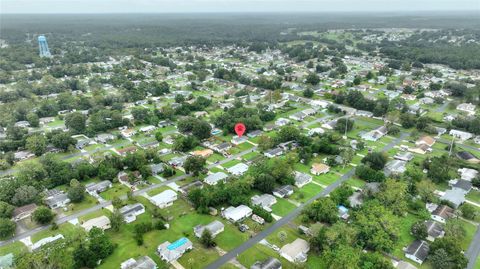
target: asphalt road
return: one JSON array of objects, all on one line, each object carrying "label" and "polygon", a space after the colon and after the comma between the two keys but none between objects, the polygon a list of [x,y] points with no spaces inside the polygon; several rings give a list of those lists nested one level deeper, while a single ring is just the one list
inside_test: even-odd
[{"label": "asphalt road", "polygon": [[478,255],[479,257],[480,251],[480,227],[477,227],[477,230],[471,243],[465,255],[469,261],[467,267],[467,269],[473,269],[475,265]]},{"label": "asphalt road", "polygon": [[[108,206],[111,205],[111,201],[104,201],[94,206],[81,211],[75,213],[71,215],[62,217],[55,220],[56,224],[61,224],[75,219]],[[0,241],[0,247],[8,244],[25,238],[33,235],[41,231],[48,229],[52,225],[44,225],[21,233],[16,235],[12,238],[4,241]],[[134,192],[133,195],[135,196],[139,196],[153,189],[187,178],[190,174],[183,174],[185,175],[178,176],[166,181],[152,185],[140,190]],[[209,168],[215,167],[223,164],[240,157],[253,151],[257,149],[257,146],[252,148],[233,155],[217,163],[212,164],[207,166]],[[124,200],[128,199],[127,198],[126,194],[118,198]]]},{"label": "asphalt road", "polygon": [[[336,181],[330,185],[326,187],[323,191],[319,193],[296,208],[286,216],[277,221],[272,225],[257,234],[241,245],[222,256],[214,262],[207,266],[206,269],[215,269],[219,268],[226,263],[237,256],[261,241],[274,232],[279,228],[288,223],[297,217],[307,205],[318,199],[327,195],[355,174],[355,168],[354,167]],[[382,151],[388,151],[409,135],[406,133],[402,133],[399,138],[397,138],[383,148]]]}]

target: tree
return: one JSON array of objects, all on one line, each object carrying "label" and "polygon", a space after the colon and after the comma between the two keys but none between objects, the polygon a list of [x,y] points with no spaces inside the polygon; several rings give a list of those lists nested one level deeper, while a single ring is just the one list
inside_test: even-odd
[{"label": "tree", "polygon": [[60,149],[64,151],[66,151],[72,146],[76,145],[77,141],[76,139],[71,137],[71,135],[67,132],[60,132],[53,134],[50,139],[50,141],[55,147]]},{"label": "tree", "polygon": [[45,224],[50,223],[53,219],[55,215],[54,214],[50,209],[44,206],[40,206],[33,212],[32,217],[33,220],[40,224]]},{"label": "tree", "polygon": [[38,134],[30,136],[26,140],[26,148],[37,156],[41,156],[46,150],[47,143],[46,139],[43,135],[39,134]]},{"label": "tree", "polygon": [[5,202],[1,201],[0,202],[0,218],[7,218],[7,219],[11,218],[15,207]]},{"label": "tree", "polygon": [[274,142],[272,138],[270,136],[264,135],[262,135],[259,137],[258,146],[261,151],[265,151],[272,148],[274,146]]},{"label": "tree", "polygon": [[395,214],[399,216],[403,216],[407,210],[407,188],[408,186],[406,182],[404,181],[392,179],[388,179],[382,183],[381,187],[381,191],[374,196],[385,206],[392,210]]},{"label": "tree", "polygon": [[303,91],[303,96],[307,98],[312,98],[314,94],[314,91],[312,89],[308,88]]},{"label": "tree", "polygon": [[193,136],[178,136],[175,140],[174,142],[173,149],[177,151],[186,152],[192,149],[198,145],[199,141]]},{"label": "tree", "polygon": [[366,155],[361,161],[363,163],[367,165],[371,168],[378,171],[379,170],[383,169],[385,165],[388,160],[388,158],[386,154],[382,152],[371,152]]},{"label": "tree", "polygon": [[216,244],[213,239],[212,235],[209,229],[204,229],[201,235],[200,239],[200,243],[207,248],[214,247]]},{"label": "tree", "polygon": [[445,226],[445,236],[451,237],[453,238],[457,238],[457,240],[461,241],[465,238],[466,234],[466,231],[464,223],[459,219],[450,218],[447,222]]},{"label": "tree", "polygon": [[[417,193],[424,202],[433,202],[436,198],[435,194],[436,186],[433,182],[427,179],[420,181],[416,183],[416,187]],[[423,172],[422,175],[423,177]]]},{"label": "tree", "polygon": [[121,212],[117,209],[115,209],[112,213],[109,218],[110,219],[111,227],[113,231],[119,231],[119,230],[121,226],[124,222],[124,218]]},{"label": "tree", "polygon": [[72,179],[70,182],[70,187],[67,194],[68,198],[74,203],[77,203],[82,202],[85,196],[85,187],[81,184],[76,179]]},{"label": "tree", "polygon": [[183,167],[184,167],[186,173],[193,173],[194,176],[198,176],[200,172],[202,172],[204,168],[206,163],[206,159],[200,156],[189,156],[186,160]]},{"label": "tree", "polygon": [[462,214],[462,216],[466,218],[467,219],[474,220],[477,215],[477,211],[475,208],[475,206],[465,203],[460,208],[460,210]]},{"label": "tree", "polygon": [[361,208],[351,214],[351,220],[353,224],[357,229],[359,233],[358,236],[360,245],[372,250],[389,252],[395,247],[399,234],[399,219],[390,210],[385,207],[377,200],[369,200],[363,204]]},{"label": "tree", "polygon": [[31,127],[39,127],[39,118],[37,114],[32,112],[26,115],[26,119],[29,123]]},{"label": "tree", "polygon": [[307,84],[316,85],[320,82],[320,80],[319,76],[314,73],[309,73],[307,76],[305,81]]},{"label": "tree", "polygon": [[430,159],[430,162],[427,160],[424,161],[424,165],[428,169],[427,176],[429,178],[433,181],[437,183],[447,182],[451,178],[450,175],[450,171],[452,171],[450,164],[450,160],[448,156],[447,155],[443,155],[439,157],[434,157]]},{"label": "tree", "polygon": [[354,127],[354,121],[350,119],[344,118],[342,118],[338,120],[336,125],[335,126],[335,130],[336,130],[341,133],[345,133],[345,128],[347,131],[347,132],[352,130]]},{"label": "tree", "polygon": [[65,126],[74,133],[76,134],[84,132],[86,127],[86,117],[82,114],[78,112],[74,112],[69,114],[65,117]]},{"label": "tree", "polygon": [[155,138],[158,142],[162,142],[163,138],[162,132],[159,130],[155,133]]},{"label": "tree", "polygon": [[117,196],[115,196],[114,198],[113,196],[112,203],[113,207],[117,209],[122,207],[123,205],[123,200],[121,199]]},{"label": "tree", "polygon": [[423,240],[427,238],[428,234],[427,228],[424,222],[422,221],[418,221],[411,226],[411,232],[412,234],[416,239]]},{"label": "tree", "polygon": [[331,198],[327,197],[319,199],[315,201],[304,210],[304,213],[310,220],[323,222],[331,224],[335,223],[338,219],[338,211],[337,207]]},{"label": "tree", "polygon": [[11,220],[7,218],[2,218],[4,217],[0,218],[0,239],[6,239],[12,236],[15,232],[16,224]]},{"label": "tree", "polygon": [[325,256],[325,260],[326,268],[338,269],[347,268],[357,268],[360,261],[360,256],[361,252],[360,250],[348,245],[339,245],[338,248],[326,251]]},{"label": "tree", "polygon": [[459,269],[466,268],[468,261],[466,257],[464,256],[460,242],[457,238],[446,236],[442,238],[437,238],[434,242],[430,244],[430,253],[434,254],[429,258],[434,266],[434,268],[445,269]]},{"label": "tree", "polygon": [[38,192],[36,188],[32,186],[26,186],[24,185],[15,190],[15,192],[11,200],[12,204],[19,206],[25,205],[36,201],[38,197]]}]

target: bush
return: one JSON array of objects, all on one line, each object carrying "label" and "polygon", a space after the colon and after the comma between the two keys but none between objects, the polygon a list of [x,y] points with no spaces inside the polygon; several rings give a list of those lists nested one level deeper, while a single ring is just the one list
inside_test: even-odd
[{"label": "bush", "polygon": [[267,211],[261,207],[257,205],[258,206],[254,206],[252,210],[254,214],[258,215],[258,216],[263,218],[265,221],[269,223],[273,221],[273,218],[271,214]]},{"label": "bush", "polygon": [[33,212],[32,217],[33,220],[40,224],[45,224],[50,223],[53,219],[55,215],[54,214],[50,209],[44,206],[40,206]]}]

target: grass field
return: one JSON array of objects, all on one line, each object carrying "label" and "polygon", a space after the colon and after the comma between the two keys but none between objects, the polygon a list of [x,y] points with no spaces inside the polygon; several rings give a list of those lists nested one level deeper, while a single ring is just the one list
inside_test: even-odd
[{"label": "grass field", "polygon": [[282,217],[286,215],[295,209],[296,207],[295,205],[289,202],[285,199],[279,198],[275,198],[277,199],[277,203],[275,203],[272,207],[272,213],[276,214],[274,215],[282,216]]}]

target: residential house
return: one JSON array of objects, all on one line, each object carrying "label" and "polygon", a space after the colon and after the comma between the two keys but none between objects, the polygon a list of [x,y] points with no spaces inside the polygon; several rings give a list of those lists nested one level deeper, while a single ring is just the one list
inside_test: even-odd
[{"label": "residential house", "polygon": [[322,134],[326,132],[321,128],[319,127],[316,128],[313,128],[309,130],[307,134],[309,135],[307,136],[312,136],[316,134]]},{"label": "residential house", "polygon": [[475,111],[476,107],[474,104],[468,103],[462,103],[458,105],[456,109],[460,111],[464,112],[471,116],[474,115],[475,115]]},{"label": "residential house", "polygon": [[275,123],[276,126],[284,126],[290,123],[290,120],[289,120],[285,118],[280,118],[276,120]]},{"label": "residential house", "polygon": [[13,268],[14,258],[14,257],[13,253],[8,253],[8,254],[1,256],[0,257],[0,268],[4,269],[8,269]]},{"label": "residential house", "polygon": [[470,163],[472,163],[476,164],[480,163],[480,160],[474,156],[474,155],[469,152],[465,151],[459,151],[461,152],[457,152],[456,156],[461,159]]},{"label": "residential house", "polygon": [[295,176],[295,185],[299,188],[301,188],[307,184],[311,182],[312,182],[312,176],[307,174],[296,171],[294,172]]},{"label": "residential house", "polygon": [[398,160],[407,162],[412,160],[414,157],[414,155],[408,152],[398,152],[393,158]]},{"label": "residential house", "polygon": [[441,195],[441,199],[447,201],[456,208],[457,208],[462,204],[465,202],[465,195],[466,193],[462,190],[458,188],[453,188],[449,190],[446,190],[442,196]]},{"label": "residential house", "polygon": [[153,203],[155,205],[160,208],[164,208],[173,205],[173,202],[177,200],[177,194],[175,191],[168,189],[154,196],[150,197],[148,197],[149,201]]},{"label": "residential house", "polygon": [[458,173],[460,173],[460,178],[467,181],[470,181],[478,176],[479,172],[477,170],[469,168],[460,168],[462,169],[458,169]]},{"label": "residential house", "polygon": [[372,116],[373,118],[373,113],[369,111],[359,110],[358,109],[355,113],[356,116],[367,117],[371,118]]},{"label": "residential house", "polygon": [[248,137],[246,136],[236,136],[232,137],[232,138],[230,142],[235,145],[238,145],[243,143],[247,141],[248,141]]},{"label": "residential house", "polygon": [[203,183],[197,180],[190,183],[184,185],[180,187],[179,186],[179,190],[183,195],[187,195],[188,194],[190,190],[199,188],[199,189],[203,188]]},{"label": "residential house", "polygon": [[281,156],[283,154],[283,150],[281,148],[277,147],[272,149],[271,149],[264,152],[264,156],[268,157],[269,158],[278,157],[276,156]]},{"label": "residential house", "polygon": [[361,135],[361,138],[368,141],[376,141],[387,134],[387,127],[385,126],[381,126],[377,128]]},{"label": "residential house", "polygon": [[193,249],[193,245],[191,241],[187,238],[183,237],[172,243],[168,241],[165,242],[161,244],[157,247],[157,252],[161,259],[168,263],[175,261],[181,257],[184,253],[192,249]]},{"label": "residential house", "polygon": [[428,243],[422,240],[416,240],[410,244],[405,250],[405,256],[409,259],[410,259],[420,264],[422,264],[426,259],[428,255],[429,250],[429,246]]},{"label": "residential house", "polygon": [[26,150],[22,151],[18,151],[14,153],[14,159],[17,161],[25,160],[31,158],[35,156],[36,155],[31,152]]},{"label": "residential house", "polygon": [[418,147],[422,145],[428,145],[426,146],[431,147],[435,144],[436,140],[433,138],[429,136],[423,136],[423,137],[416,141],[415,145]]},{"label": "residential house", "polygon": [[93,182],[88,184],[85,186],[86,190],[86,192],[93,196],[97,196],[99,193],[103,192],[112,187],[112,183],[108,180],[106,180],[96,183]]},{"label": "residential house", "polygon": [[235,176],[239,176],[243,175],[246,171],[248,171],[249,166],[243,163],[239,163],[231,167],[226,169],[228,172]]},{"label": "residential house", "polygon": [[55,190],[57,189],[53,189],[51,190],[45,191],[45,197],[44,201],[46,205],[52,209],[61,208],[65,207],[69,202],[70,204],[70,200],[67,195],[63,191]]},{"label": "residential house", "polygon": [[136,131],[135,130],[130,128],[131,129],[125,129],[121,131],[121,136],[126,139],[130,138],[131,137],[136,134]]},{"label": "residential house", "polygon": [[158,268],[156,263],[148,256],[143,256],[137,259],[131,258],[121,263],[120,268],[121,269],[156,269]]},{"label": "residential house", "polygon": [[310,249],[309,245],[307,241],[303,239],[297,238],[291,243],[284,245],[280,250],[280,255],[289,261],[293,263],[302,263],[306,261],[307,259],[307,254]]},{"label": "residential house", "polygon": [[202,158],[207,158],[213,154],[213,151],[210,149],[204,149],[202,150],[197,150],[192,152],[192,155],[197,156],[204,157]]},{"label": "residential house", "polygon": [[161,174],[164,170],[164,165],[163,163],[160,163],[156,164],[151,164],[150,167],[152,174],[152,175],[156,175]]},{"label": "residential house", "polygon": [[310,172],[311,173],[318,176],[318,175],[328,173],[330,169],[330,167],[328,165],[320,163],[313,163]]},{"label": "residential house", "polygon": [[43,238],[36,242],[31,245],[30,248],[33,252],[34,251],[41,248],[41,247],[45,245],[61,239],[64,239],[64,237],[62,234],[58,234],[54,236],[48,236],[50,237]]},{"label": "residential house", "polygon": [[127,156],[125,155],[129,154],[133,153],[137,151],[137,147],[133,146],[128,146],[130,147],[125,147],[117,150],[118,153],[122,156]]},{"label": "residential house", "polygon": [[145,207],[140,203],[134,203],[136,204],[132,204],[126,205],[119,209],[119,211],[122,215],[126,223],[130,223],[134,221],[135,221],[137,216],[142,214],[145,213]]},{"label": "residential house", "polygon": [[332,130],[334,129],[337,123],[337,119],[333,120],[332,120],[322,124],[321,127],[325,129]]},{"label": "residential house", "polygon": [[474,136],[472,133],[467,132],[458,130],[452,130],[454,129],[450,130],[449,134],[457,138],[462,141],[468,140]]},{"label": "residential house", "polygon": [[168,163],[174,167],[183,167],[183,166],[185,162],[188,157],[189,156],[178,156],[180,157],[175,157],[168,161]]},{"label": "residential house", "polygon": [[94,139],[99,143],[101,143],[105,144],[114,139],[115,139],[115,136],[111,134],[107,133],[100,133],[102,134],[98,134]]},{"label": "residential house", "polygon": [[444,228],[443,225],[437,222],[432,220],[427,220],[429,221],[425,221],[425,225],[427,229],[428,237],[427,235],[427,240],[432,242],[436,239],[438,238],[442,238],[445,234]]},{"label": "residential house", "polygon": [[441,205],[427,204],[427,208],[431,213],[431,217],[432,219],[441,223],[445,224],[447,220],[453,216],[454,216],[454,209],[446,205]]},{"label": "residential house", "polygon": [[211,174],[207,176],[204,180],[204,182],[210,185],[215,185],[219,182],[221,181],[226,182],[226,180],[228,177],[228,175],[223,172],[218,172]]},{"label": "residential house", "polygon": [[31,216],[32,213],[37,209],[37,205],[32,203],[32,204],[25,205],[20,207],[16,207],[13,212],[12,215],[14,221],[18,221],[26,218]]},{"label": "residential house", "polygon": [[253,138],[258,136],[262,134],[262,131],[260,130],[255,130],[253,131],[252,131],[248,133],[247,132],[247,136],[250,138]]},{"label": "residential house", "polygon": [[263,261],[257,261],[249,268],[252,269],[282,269],[282,264],[278,259],[271,257],[269,257],[269,258]]},{"label": "residential house", "polygon": [[273,195],[269,194],[264,194],[260,195],[254,195],[251,199],[252,204],[257,206],[257,205],[261,207],[267,211],[270,212],[272,211],[271,206],[273,206],[277,201],[275,197]]},{"label": "residential house", "polygon": [[107,229],[111,228],[111,223],[109,218],[105,216],[99,216],[101,217],[94,218],[86,221],[80,226],[83,228],[88,232],[93,228],[95,227],[103,230],[107,230]]},{"label": "residential house", "polygon": [[220,233],[224,231],[224,224],[221,222],[217,220],[214,220],[214,221],[206,225],[198,225],[193,228],[194,229],[194,233],[196,237],[200,238],[205,230],[209,230],[213,238]]},{"label": "residential house", "polygon": [[302,121],[308,116],[304,114],[304,113],[300,111],[301,112],[297,112],[289,116],[290,119],[297,121]]},{"label": "residential house", "polygon": [[222,212],[222,216],[226,219],[234,223],[244,220],[246,218],[250,217],[252,214],[252,209],[245,205],[240,205],[236,207],[234,207],[230,206]]},{"label": "residential house", "polygon": [[385,165],[384,172],[386,176],[403,174],[406,170],[406,162],[404,161],[399,160],[395,159],[397,160],[392,160],[390,161]]},{"label": "residential house", "polygon": [[284,185],[279,187],[278,187],[273,190],[273,195],[280,198],[284,198],[289,196],[293,194],[294,190],[293,186],[289,185]]}]

